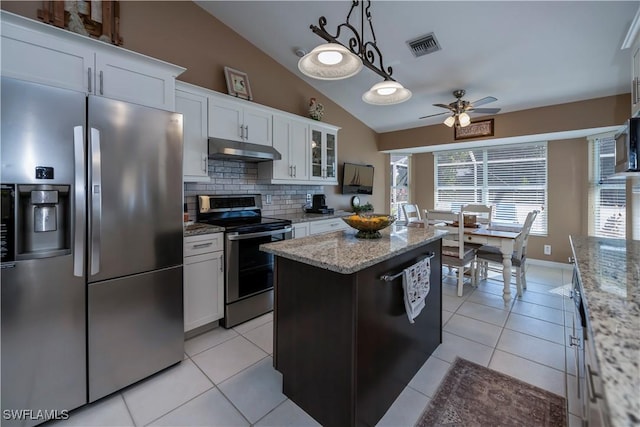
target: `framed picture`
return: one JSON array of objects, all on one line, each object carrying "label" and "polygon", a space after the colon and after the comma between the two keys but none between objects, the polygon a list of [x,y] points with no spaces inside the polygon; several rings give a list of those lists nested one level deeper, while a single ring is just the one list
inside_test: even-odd
[{"label": "framed picture", "polygon": [[226,80],[228,91],[230,95],[242,98],[249,100],[253,99],[251,90],[247,74],[243,72],[233,69],[229,67],[224,67]]},{"label": "framed picture", "polygon": [[465,127],[460,127],[456,126],[454,129],[454,140],[458,140],[492,136],[494,135],[494,119],[488,119],[469,123],[471,124]]},{"label": "framed picture", "polygon": [[42,2],[42,9],[38,9],[37,14],[38,18],[47,23],[87,36],[97,38],[103,41],[117,45],[122,45],[123,41],[119,33],[120,17],[119,19],[120,8],[119,1],[115,0],[69,1],[55,0]]}]

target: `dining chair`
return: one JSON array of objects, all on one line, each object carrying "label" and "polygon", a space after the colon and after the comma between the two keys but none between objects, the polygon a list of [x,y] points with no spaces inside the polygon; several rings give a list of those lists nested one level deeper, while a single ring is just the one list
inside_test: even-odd
[{"label": "dining chair", "polygon": [[[515,240],[514,245],[514,250],[511,257],[512,267],[512,275],[515,271],[517,292],[517,296],[522,296],[522,290],[526,288],[526,249],[531,228],[534,221],[539,212],[538,210],[534,210],[528,213],[520,234]],[[487,279],[487,270],[498,271],[502,271],[503,257],[499,248],[493,246],[485,245],[476,250],[476,274],[482,271],[483,279]],[[500,269],[489,268],[488,262],[500,264]]]},{"label": "dining chair", "polygon": [[442,251],[441,264],[457,270],[457,294],[459,297],[463,295],[464,273],[467,266],[470,273],[470,284],[475,287],[476,274],[474,269],[475,249],[465,245],[464,236],[464,217],[462,212],[455,213],[450,211],[437,211],[425,211],[426,214],[425,223],[446,229],[449,233],[442,241]]},{"label": "dining chair", "polygon": [[493,205],[473,204],[468,204],[461,207],[461,211],[464,214],[469,214],[476,215],[476,222],[480,224],[488,224],[492,222],[493,216]]},{"label": "dining chair", "polygon": [[[465,215],[476,215],[476,223],[482,225],[487,225],[491,223],[493,216],[493,205],[473,204],[469,204],[461,206],[460,211]],[[468,247],[477,249],[481,247],[481,244],[473,243],[467,243]]]},{"label": "dining chair", "polygon": [[402,204],[402,209],[407,223],[414,222],[418,222],[422,221],[419,209],[417,204],[407,204]]}]

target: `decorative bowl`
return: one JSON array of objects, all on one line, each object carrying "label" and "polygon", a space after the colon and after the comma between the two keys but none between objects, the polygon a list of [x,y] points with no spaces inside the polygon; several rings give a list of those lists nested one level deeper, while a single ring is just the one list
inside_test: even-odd
[{"label": "decorative bowl", "polygon": [[395,221],[395,217],[383,214],[363,213],[351,215],[346,217],[342,217],[342,220],[350,226],[358,230],[355,236],[358,238],[369,239],[381,238],[379,231],[389,226]]}]

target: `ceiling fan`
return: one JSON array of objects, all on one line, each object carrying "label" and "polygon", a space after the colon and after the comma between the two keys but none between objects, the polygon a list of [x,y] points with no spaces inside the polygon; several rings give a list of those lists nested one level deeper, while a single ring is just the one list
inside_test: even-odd
[{"label": "ceiling fan", "polygon": [[[464,127],[470,125],[470,118],[468,113],[476,113],[493,114],[497,113],[502,109],[498,108],[475,108],[477,107],[492,102],[497,101],[497,98],[491,96],[485,97],[473,102],[462,100],[462,98],[465,94],[465,90],[456,90],[452,93],[457,100],[447,105],[445,104],[432,104],[435,106],[449,110],[453,114],[445,120],[444,124],[451,128],[455,124],[460,127]],[[445,112],[424,116],[419,118],[420,119],[446,114],[448,113]]]}]

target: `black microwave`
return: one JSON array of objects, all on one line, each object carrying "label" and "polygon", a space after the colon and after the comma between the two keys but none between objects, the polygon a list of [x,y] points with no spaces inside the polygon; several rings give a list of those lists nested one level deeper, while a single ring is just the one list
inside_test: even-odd
[{"label": "black microwave", "polygon": [[616,142],[615,147],[615,174],[625,175],[630,174],[640,173],[640,143],[639,139],[640,135],[640,118],[630,118],[621,132],[617,134],[615,138]]}]

